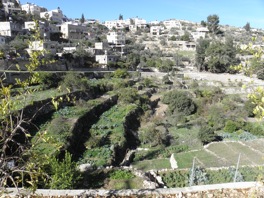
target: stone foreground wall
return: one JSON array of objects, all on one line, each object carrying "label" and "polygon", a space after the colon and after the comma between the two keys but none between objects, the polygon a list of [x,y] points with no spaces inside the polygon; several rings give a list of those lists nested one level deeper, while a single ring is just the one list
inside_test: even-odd
[{"label": "stone foreground wall", "polygon": [[[147,190],[149,189],[127,190],[47,190],[39,189],[33,194],[28,191],[20,189],[20,196],[33,197],[90,197],[125,197],[127,198],[132,197],[134,198],[139,197],[146,197],[150,198],[154,197],[171,198],[169,197],[178,198],[195,198],[199,197],[214,198],[224,197],[233,198],[240,198],[253,197],[251,198],[260,197],[264,197],[264,188],[263,184],[255,182],[241,182],[239,183],[231,183],[210,185],[189,187],[183,188],[157,189]],[[18,193],[17,189],[13,189],[9,188],[4,191],[0,192],[0,195],[4,197],[18,197]]]}]

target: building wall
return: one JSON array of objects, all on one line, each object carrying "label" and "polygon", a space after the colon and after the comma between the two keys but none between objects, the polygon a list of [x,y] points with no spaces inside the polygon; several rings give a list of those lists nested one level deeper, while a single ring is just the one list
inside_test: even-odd
[{"label": "building wall", "polygon": [[161,31],[161,26],[152,26],[151,25],[150,30],[151,35],[160,35]]},{"label": "building wall", "polygon": [[47,18],[52,21],[54,21],[60,24],[63,22],[63,18],[64,18],[62,11],[59,9],[55,9],[57,10],[54,10],[43,12],[40,13],[40,17],[43,18]]},{"label": "building wall", "polygon": [[65,23],[60,26],[60,30],[62,34],[63,38],[68,39],[82,39],[88,31],[88,28],[84,26],[80,25],[78,25],[67,23]]},{"label": "building wall", "polygon": [[114,44],[117,45],[125,45],[125,34],[122,32],[109,32],[107,35],[107,39],[108,43]]},{"label": "building wall", "polygon": [[19,32],[23,29],[22,28],[21,25],[17,24],[18,23],[8,22],[0,22],[0,35],[5,36],[14,36]]},{"label": "building wall", "polygon": [[174,20],[165,20],[167,21],[163,21],[164,26],[168,29],[175,28],[182,29],[182,26],[180,21]]},{"label": "building wall", "polygon": [[28,14],[31,13],[31,14],[40,16],[40,12],[46,12],[47,10],[48,9],[39,6],[35,4],[29,3],[25,3],[27,4],[21,5],[21,9],[27,12]]}]

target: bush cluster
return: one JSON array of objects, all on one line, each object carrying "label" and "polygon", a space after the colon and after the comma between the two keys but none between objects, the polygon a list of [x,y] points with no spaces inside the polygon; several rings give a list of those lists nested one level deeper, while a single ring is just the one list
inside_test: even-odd
[{"label": "bush cluster", "polygon": [[171,114],[178,113],[176,112],[182,113],[187,116],[192,114],[195,113],[196,109],[196,105],[192,99],[189,92],[174,90],[165,94],[162,99],[162,102],[169,105],[169,113]]}]

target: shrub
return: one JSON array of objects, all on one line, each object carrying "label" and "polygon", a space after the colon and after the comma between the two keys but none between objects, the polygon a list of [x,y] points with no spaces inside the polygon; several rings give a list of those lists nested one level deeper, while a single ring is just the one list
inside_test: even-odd
[{"label": "shrub", "polygon": [[168,75],[166,75],[162,78],[162,82],[165,84],[173,84],[172,80],[171,82]]},{"label": "shrub", "polygon": [[39,75],[39,80],[40,84],[44,85],[45,87],[49,89],[50,88],[57,87],[59,83],[62,79],[62,78],[58,73],[54,73],[40,72]]},{"label": "shrub", "polygon": [[[189,184],[196,185],[204,185],[208,183],[208,177],[205,169],[201,167],[195,167],[193,171],[193,175],[192,179],[190,176],[189,180]],[[191,169],[190,171],[190,175],[192,175],[191,173]]]},{"label": "shrub", "polygon": [[125,78],[129,77],[129,74],[127,70],[125,69],[118,69],[114,71],[113,76],[115,78]]},{"label": "shrub", "polygon": [[256,106],[256,105],[251,102],[253,101],[247,100],[245,103],[244,108],[247,113],[248,117],[254,117],[254,115],[253,111]]},{"label": "shrub", "polygon": [[225,124],[224,131],[231,133],[235,132],[238,128],[238,127],[237,123],[231,120],[228,120]]},{"label": "shrub", "polygon": [[123,88],[119,90],[118,95],[118,99],[120,103],[127,104],[133,103],[138,104],[139,102],[139,98],[140,98],[136,89],[134,88]]},{"label": "shrub", "polygon": [[[80,74],[71,72],[66,74],[61,82],[61,85],[62,89],[69,89],[73,91],[82,89],[87,87],[89,82],[85,81],[80,80],[84,77]],[[86,82],[86,86],[85,84]]]},{"label": "shrub", "polygon": [[49,184],[50,188],[55,189],[73,189],[77,186],[78,182],[80,179],[80,174],[77,170],[77,168],[76,163],[72,161],[71,154],[70,155],[67,151],[65,154],[65,158],[60,162],[59,160],[54,157],[51,158],[50,162],[51,176],[51,180]]},{"label": "shrub", "polygon": [[248,131],[249,132],[254,135],[259,136],[263,136],[264,134],[264,126],[261,124],[251,123],[247,123],[244,128],[244,130]]},{"label": "shrub", "polygon": [[172,171],[166,172],[162,174],[162,179],[169,188],[181,187],[185,187],[189,185],[188,184],[189,172],[185,170],[179,170],[175,171]]},{"label": "shrub", "polygon": [[202,126],[199,131],[198,133],[198,137],[203,144],[204,145],[214,141],[217,139],[217,135],[215,133],[213,128],[209,126]]},{"label": "shrub", "polygon": [[169,105],[168,108],[170,113],[173,114],[174,112],[178,113],[177,112],[183,113],[185,115],[190,115],[196,112],[196,105],[187,92],[175,90],[174,90],[165,94],[163,98],[162,97],[162,102]]},{"label": "shrub", "polygon": [[135,175],[133,175],[130,171],[124,170],[116,170],[110,173],[110,179],[131,179],[135,177]]},{"label": "shrub", "polygon": [[225,125],[226,115],[226,113],[223,108],[223,105],[219,104],[214,104],[206,107],[208,108],[205,111],[205,112],[207,115],[208,125],[212,127],[216,130],[222,129]]}]

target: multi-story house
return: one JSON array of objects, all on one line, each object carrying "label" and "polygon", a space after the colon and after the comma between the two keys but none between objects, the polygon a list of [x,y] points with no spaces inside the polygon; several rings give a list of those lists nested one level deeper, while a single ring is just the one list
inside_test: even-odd
[{"label": "multi-story house", "polygon": [[160,26],[151,26],[150,29],[150,34],[153,35],[160,35],[163,28]]},{"label": "multi-story house", "polygon": [[173,19],[169,20],[167,20],[163,21],[164,26],[168,29],[175,28],[179,29],[180,31],[182,28],[182,26],[180,21]]},{"label": "multi-story house", "polygon": [[60,24],[62,23],[65,17],[64,16],[62,10],[59,9],[61,8],[57,8],[57,9],[49,11],[43,12],[40,13],[40,17],[57,23]]},{"label": "multi-story house", "polygon": [[4,36],[8,36],[11,37],[15,36],[20,32],[22,31],[22,26],[20,24],[13,22],[0,22],[0,35]]},{"label": "multi-story house", "polygon": [[[52,33],[60,32],[60,28],[54,24],[47,23],[43,22],[40,21],[39,23],[39,27],[40,35],[44,38],[49,38],[51,32]],[[36,27],[36,23],[33,21],[28,21],[24,23],[25,29],[29,30],[30,31],[34,30]]]},{"label": "multi-story house", "polygon": [[79,24],[68,22],[66,22],[60,25],[60,32],[62,33],[62,37],[66,39],[81,39],[85,37],[87,35],[88,29],[86,26],[83,26]]},{"label": "multi-story house", "polygon": [[107,35],[107,40],[110,45],[125,45],[125,34],[121,31],[111,31],[113,32],[109,32]]},{"label": "multi-story house", "polygon": [[108,51],[105,51],[105,54],[101,55],[96,55],[96,62],[97,62],[103,67],[107,66],[110,62],[117,62],[120,57],[121,56],[114,55],[110,55],[106,52]]},{"label": "multi-story house", "polygon": [[2,0],[3,7],[5,11],[6,16],[8,16],[8,15],[13,13],[17,13],[21,12],[21,9],[19,0]]},{"label": "multi-story house", "polygon": [[118,29],[122,29],[128,27],[129,27],[129,29],[145,28],[147,25],[147,24],[146,20],[136,17],[137,18],[132,18],[124,20],[119,20],[105,21],[104,24],[108,29],[112,30],[113,28]]},{"label": "multi-story house", "polygon": [[203,38],[205,38],[207,33],[209,32],[208,28],[204,27],[200,27],[196,29],[196,32],[192,32],[191,34],[194,40],[195,41],[196,41],[201,38],[205,39]]},{"label": "multi-story house", "polygon": [[133,20],[136,27],[139,28],[145,28],[147,25],[147,23],[145,19],[140,18],[136,17],[137,18],[132,18],[132,20]]},{"label": "multi-story house", "polygon": [[105,21],[104,24],[109,30],[112,30],[113,28],[118,29],[122,29],[129,26],[129,24],[127,20],[113,20],[111,21]]},{"label": "multi-story house", "polygon": [[179,49],[180,50],[192,51],[196,50],[196,44],[195,42],[183,41],[170,41],[170,44],[174,45],[174,47]]},{"label": "multi-story house", "polygon": [[47,12],[47,9],[43,7],[41,7],[35,4],[29,3],[25,3],[27,4],[21,5],[21,9],[27,13],[28,14],[30,14],[40,16],[40,13],[43,12]]},{"label": "multi-story house", "polygon": [[152,21],[148,23],[151,25],[155,25],[156,26],[160,24],[160,21],[154,20],[156,21]]},{"label": "multi-story house", "polygon": [[203,38],[204,39],[206,35],[206,33],[204,32],[192,32],[191,34],[193,38],[194,41],[196,41],[201,38]]}]

